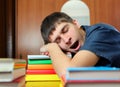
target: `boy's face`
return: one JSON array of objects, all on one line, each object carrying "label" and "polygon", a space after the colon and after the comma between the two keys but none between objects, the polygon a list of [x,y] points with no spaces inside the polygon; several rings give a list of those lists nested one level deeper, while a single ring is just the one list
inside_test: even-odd
[{"label": "boy's face", "polygon": [[63,22],[61,23],[56,25],[56,29],[52,31],[52,32],[49,36],[49,38],[50,42],[54,42],[58,44],[62,50],[76,53],[82,45],[83,44],[82,39],[83,36],[81,36],[80,31],[79,27],[80,28],[79,24],[78,26],[77,23],[73,22],[74,23]]}]

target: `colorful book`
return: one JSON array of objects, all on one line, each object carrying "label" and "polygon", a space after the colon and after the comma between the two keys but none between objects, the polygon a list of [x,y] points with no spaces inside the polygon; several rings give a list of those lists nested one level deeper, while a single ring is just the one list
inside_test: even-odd
[{"label": "colorful book", "polygon": [[34,70],[28,70],[27,68],[26,74],[56,74],[55,70],[53,69],[46,69]]},{"label": "colorful book", "polygon": [[21,77],[20,77],[10,82],[0,82],[0,87],[23,87],[25,84],[25,77],[23,76]]},{"label": "colorful book", "polygon": [[25,87],[61,87],[61,82],[59,81],[31,81],[33,82],[29,81],[31,82],[26,82],[26,83]]},{"label": "colorful book", "polygon": [[69,82],[68,80],[64,87],[120,87],[120,80],[70,80]]},{"label": "colorful book", "polygon": [[26,72],[26,69],[24,68],[19,68],[15,69],[11,72],[0,72],[0,82],[10,82],[14,80],[19,77],[24,76]]},{"label": "colorful book", "polygon": [[26,60],[24,59],[14,59],[14,63],[17,64],[26,64]]},{"label": "colorful book", "polygon": [[66,80],[120,80],[120,68],[110,67],[70,67],[72,68],[68,68],[67,71],[66,76]]},{"label": "colorful book", "polygon": [[45,55],[28,55],[27,58],[30,59],[50,59],[50,57]]},{"label": "colorful book", "polygon": [[28,64],[52,64],[52,61],[49,59],[28,59]]},{"label": "colorful book", "polygon": [[19,64],[20,65],[17,64],[13,66],[15,67],[13,68],[26,68],[26,64],[23,65]]},{"label": "colorful book", "polygon": [[54,74],[38,74],[40,75],[36,74],[32,75],[28,74],[26,74],[26,81],[60,81],[60,77],[59,79],[58,75]]},{"label": "colorful book", "polygon": [[29,63],[27,69],[54,69],[52,65],[53,64],[39,64],[31,65]]}]

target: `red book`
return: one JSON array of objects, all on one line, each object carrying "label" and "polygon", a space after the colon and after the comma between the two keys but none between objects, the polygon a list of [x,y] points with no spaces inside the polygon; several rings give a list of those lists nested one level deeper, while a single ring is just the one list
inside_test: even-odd
[{"label": "red book", "polygon": [[120,80],[67,80],[65,86],[66,87],[99,87],[97,86],[102,87],[115,87],[113,86],[118,87],[120,87]]},{"label": "red book", "polygon": [[66,83],[119,83],[120,85],[120,80],[67,80]]},{"label": "red book", "polygon": [[32,70],[28,69],[26,73],[29,74],[55,74],[57,73],[53,70],[55,69],[46,69],[36,70]]}]

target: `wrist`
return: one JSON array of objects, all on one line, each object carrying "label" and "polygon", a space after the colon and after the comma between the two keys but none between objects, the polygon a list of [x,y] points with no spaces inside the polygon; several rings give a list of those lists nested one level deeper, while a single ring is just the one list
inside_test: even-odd
[{"label": "wrist", "polygon": [[59,47],[57,43],[49,43],[47,47],[48,52],[49,51],[59,49]]}]

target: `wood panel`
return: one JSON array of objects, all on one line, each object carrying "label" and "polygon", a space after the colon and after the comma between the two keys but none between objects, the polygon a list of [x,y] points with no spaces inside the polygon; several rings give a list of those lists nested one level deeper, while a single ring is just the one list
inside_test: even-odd
[{"label": "wood panel", "polygon": [[120,9],[119,11],[120,6],[119,2],[120,4],[120,0],[95,0],[95,12],[96,10],[95,14],[96,12],[95,16],[95,20],[96,24],[98,22],[103,22],[108,23],[115,26],[115,27],[119,29],[117,30],[120,30],[120,15],[119,17],[120,13]]},{"label": "wood panel", "polygon": [[90,9],[90,18],[91,24],[100,23],[98,22],[103,22],[108,23],[114,26],[120,31],[120,25],[119,27],[120,21],[120,15],[119,17],[120,13],[120,9],[119,11],[120,5],[119,6],[120,0],[83,0],[88,6]]},{"label": "wood panel", "polygon": [[6,37],[5,30],[6,32],[5,27],[5,1],[4,0],[0,0],[0,57],[6,57]]},{"label": "wood panel", "polygon": [[0,0],[0,57],[6,57],[4,58],[11,57],[15,57],[15,46],[14,48],[15,44],[15,31],[14,33],[15,29],[15,0]]},{"label": "wood panel", "polygon": [[6,0],[6,12],[5,17],[6,15],[6,21],[5,19],[6,23],[6,57],[11,58],[9,57],[14,58],[15,58],[15,0]]}]

